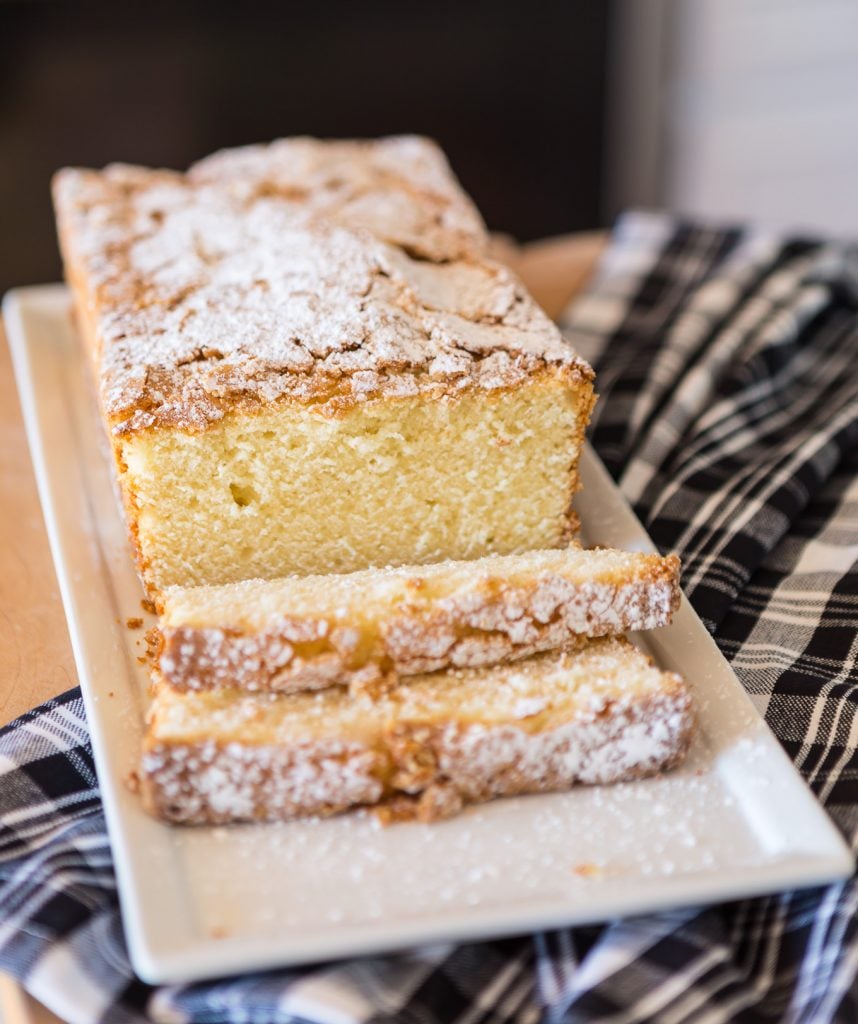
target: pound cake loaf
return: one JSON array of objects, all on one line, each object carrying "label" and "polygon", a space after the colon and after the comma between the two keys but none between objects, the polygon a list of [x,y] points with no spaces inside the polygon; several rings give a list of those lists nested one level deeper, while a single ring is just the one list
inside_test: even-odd
[{"label": "pound cake loaf", "polygon": [[305,815],[327,815],[362,805],[381,805],[387,814],[429,820],[456,813],[463,805],[505,795],[562,790],[576,783],[607,783],[641,778],[678,765],[686,753],[693,729],[689,692],[680,677],[659,670],[624,638],[589,639],[580,651],[542,654],[515,665],[454,670],[417,676],[377,700],[356,697],[340,686],[312,693],[252,694],[235,689],[180,692],[162,683],[156,688],[138,777],[145,805],[153,814],[171,822],[194,824],[288,819]]},{"label": "pound cake loaf", "polygon": [[372,566],[435,562],[564,545],[576,529],[570,501],[578,485],[577,462],[593,400],[592,370],[564,341],[510,271],[486,257],[486,229],[434,143],[414,136],[366,142],[334,142],[294,139],[217,154],[182,173],[114,164],[101,171],[65,169],[55,177],[54,190],[62,252],[79,324],[95,365],[99,395],[142,578],[153,595],[168,586],[214,585],[258,577],[352,571]]},{"label": "pound cake loaf", "polygon": [[430,565],[364,570],[350,574],[247,581],[215,587],[169,588],[162,593],[159,669],[162,678],[176,689],[204,689],[222,686],[289,692],[345,684],[357,689],[376,689],[395,678],[455,667],[473,667],[523,659],[541,651],[573,647],[586,637],[650,629],[668,624],[679,602],[679,558],[612,550],[572,547]]}]

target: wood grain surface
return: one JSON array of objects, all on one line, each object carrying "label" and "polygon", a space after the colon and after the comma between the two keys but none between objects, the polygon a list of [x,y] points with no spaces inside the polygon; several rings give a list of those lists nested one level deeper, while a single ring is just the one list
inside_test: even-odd
[{"label": "wood grain surface", "polygon": [[[43,521],[17,397],[8,349],[0,328],[0,554],[0,724],[7,723],[25,711],[77,684],[73,657]],[[603,233],[593,233],[547,239],[520,247],[503,237],[496,240],[495,253],[517,271],[548,314],[555,318],[587,282],[606,242]],[[54,1024],[59,1020],[29,997],[11,979],[0,977],[0,1021],[4,1024]]]}]

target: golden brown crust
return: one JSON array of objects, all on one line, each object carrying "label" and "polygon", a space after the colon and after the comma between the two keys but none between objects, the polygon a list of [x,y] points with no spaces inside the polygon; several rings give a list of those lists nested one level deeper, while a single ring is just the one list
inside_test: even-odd
[{"label": "golden brown crust", "polygon": [[54,192],[67,275],[99,369],[103,412],[116,436],[163,426],[198,432],[235,410],[248,413],[280,400],[308,404],[332,417],[359,402],[418,394],[439,399],[476,388],[488,391],[515,387],[550,367],[586,396],[592,389],[592,371],[571,349],[509,271],[485,257],[486,236],[469,200],[463,195],[438,150],[425,140],[338,144],[293,140],[221,155],[184,174],[115,165],[99,172],[66,169],[55,178]]},{"label": "golden brown crust", "polygon": [[[225,686],[286,692],[349,684],[362,691],[396,676],[409,676],[451,667],[477,666],[517,661],[542,651],[580,647],[584,638],[657,628],[670,622],[680,600],[678,557],[641,554],[624,555],[620,565],[601,563],[599,551],[590,554],[589,573],[579,565],[588,555],[573,548],[568,554],[569,565],[563,566],[561,552],[549,553],[555,561],[551,568],[541,568],[536,555],[472,562],[470,580],[450,591],[439,589],[437,575],[428,589],[420,569],[380,570],[372,579],[391,579],[404,593],[393,609],[382,603],[373,608],[365,572],[354,576],[355,587],[368,595],[362,608],[340,608],[340,615],[290,611],[289,591],[284,591],[277,614],[268,617],[260,629],[237,624],[186,625],[174,617],[161,624],[163,643],[159,666],[164,679],[177,689],[203,689]],[[511,580],[502,574],[526,563],[532,557],[530,575]],[[450,563],[450,578],[462,564]],[[252,582],[242,592],[252,600]]]}]

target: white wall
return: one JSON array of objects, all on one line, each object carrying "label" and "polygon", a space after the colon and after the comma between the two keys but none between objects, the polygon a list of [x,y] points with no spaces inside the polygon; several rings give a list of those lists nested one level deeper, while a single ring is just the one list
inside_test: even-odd
[{"label": "white wall", "polygon": [[609,151],[611,212],[630,204],[660,205],[690,213],[858,235],[858,0],[624,0],[618,5],[611,76],[613,96]]}]

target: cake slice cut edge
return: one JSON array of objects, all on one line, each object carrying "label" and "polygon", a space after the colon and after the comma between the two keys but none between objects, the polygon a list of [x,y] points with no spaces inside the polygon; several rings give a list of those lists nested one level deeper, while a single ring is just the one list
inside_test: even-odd
[{"label": "cake slice cut edge", "polygon": [[470,667],[516,661],[544,651],[580,646],[584,638],[652,629],[668,624],[680,601],[678,557],[572,546],[505,556],[360,571],[348,574],[247,581],[215,587],[169,588],[162,594],[158,671],[174,688],[202,690],[221,686],[288,692],[344,685],[372,691],[401,678],[452,667]]},{"label": "cake slice cut edge", "polygon": [[685,757],[694,728],[689,689],[678,675],[660,670],[624,637],[588,640],[579,651],[542,654],[513,665],[454,670],[418,676],[375,701],[353,696],[344,688],[286,695],[252,694],[233,689],[181,693],[162,682],[156,685],[138,777],[146,809],[165,821],[188,824],[217,824],[331,815],[354,807],[375,807],[382,815],[432,820],[454,814],[466,805],[511,795],[565,790],[578,783],[603,784],[644,778],[677,766]]}]

